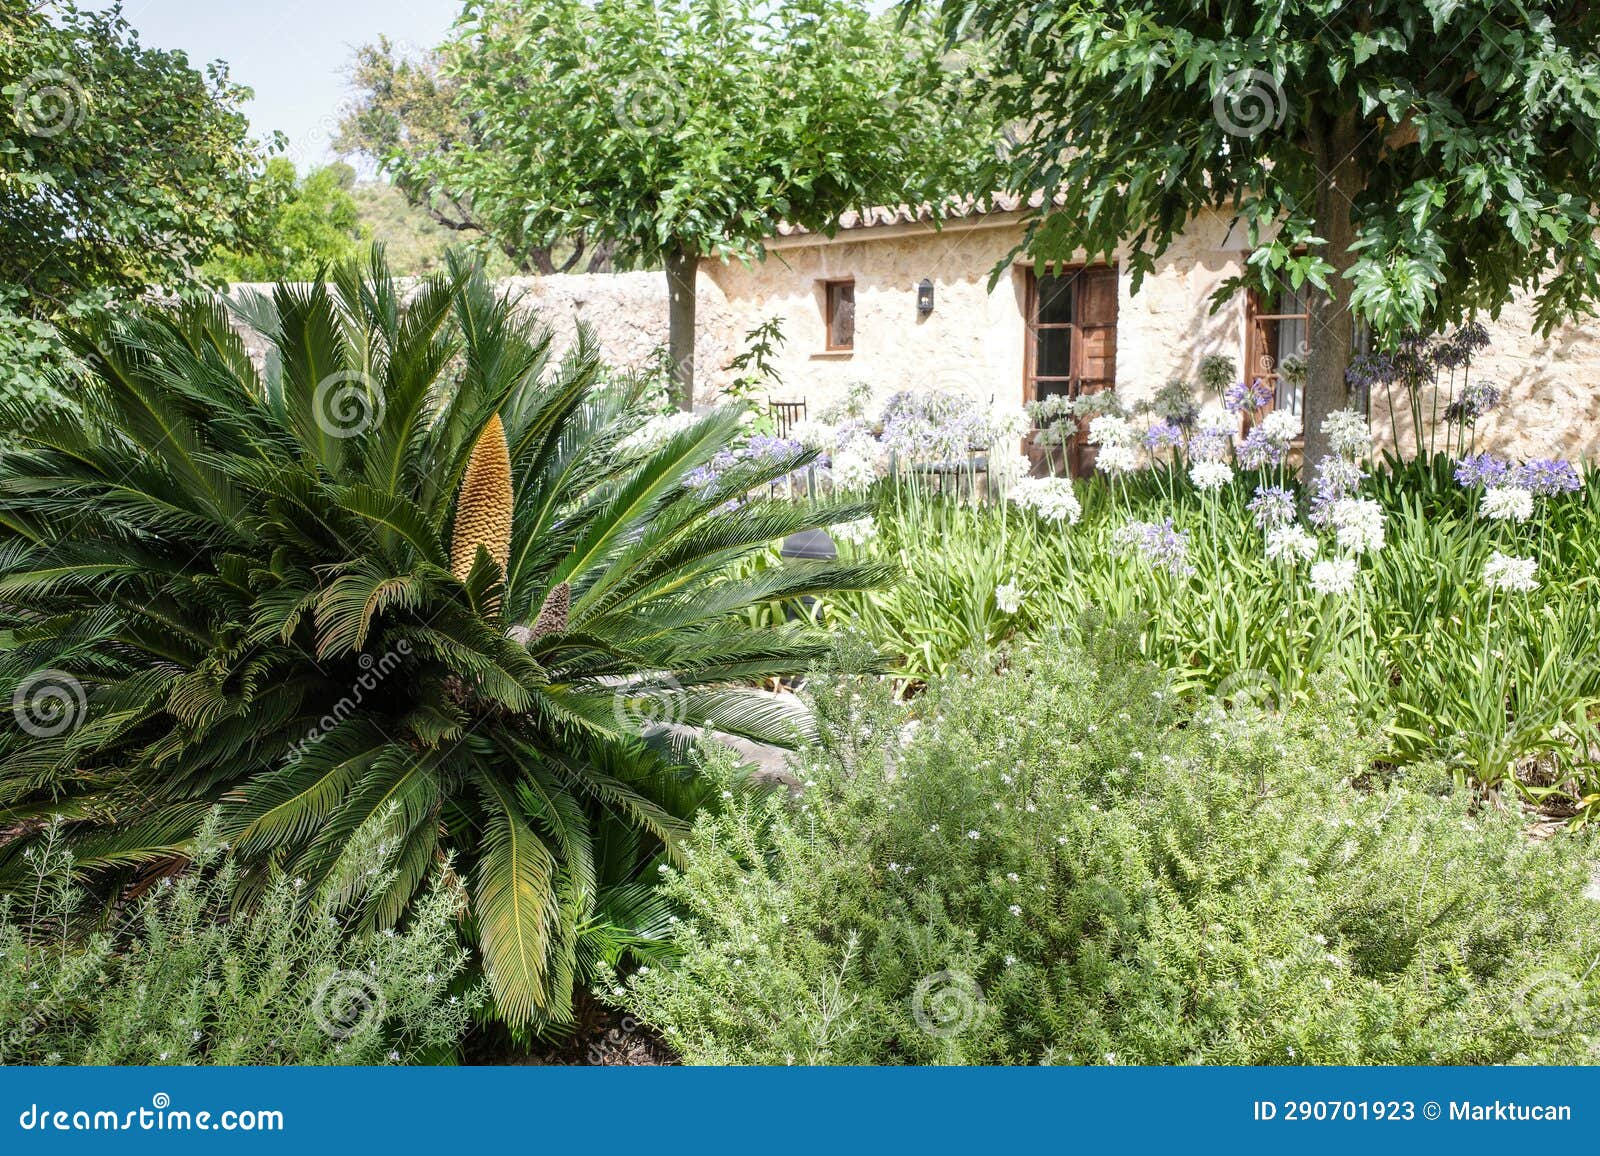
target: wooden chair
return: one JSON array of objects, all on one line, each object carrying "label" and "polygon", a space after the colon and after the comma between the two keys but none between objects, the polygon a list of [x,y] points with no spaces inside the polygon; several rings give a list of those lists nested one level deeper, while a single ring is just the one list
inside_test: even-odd
[{"label": "wooden chair", "polygon": [[805,400],[791,401],[776,401],[769,399],[767,404],[768,412],[774,421],[776,436],[786,439],[793,427],[806,419],[807,411],[807,404]]}]

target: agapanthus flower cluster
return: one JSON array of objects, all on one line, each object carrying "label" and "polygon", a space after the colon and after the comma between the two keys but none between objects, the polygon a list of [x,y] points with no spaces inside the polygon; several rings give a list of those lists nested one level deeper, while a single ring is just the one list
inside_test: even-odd
[{"label": "agapanthus flower cluster", "polygon": [[1561,459],[1539,459],[1518,465],[1513,472],[1514,484],[1539,496],[1553,496],[1563,493],[1576,492],[1582,488],[1582,480],[1571,463]]},{"label": "agapanthus flower cluster", "polygon": [[1173,521],[1170,517],[1161,522],[1130,522],[1119,528],[1113,535],[1113,542],[1118,548],[1134,552],[1153,568],[1163,568],[1176,577],[1185,577],[1195,572],[1188,561],[1189,542],[1187,533],[1175,529]]},{"label": "agapanthus flower cluster", "polygon": [[857,546],[866,544],[877,536],[878,528],[874,518],[869,516],[860,519],[835,525],[828,531],[834,540]]},{"label": "agapanthus flower cluster", "polygon": [[1116,414],[1107,413],[1093,418],[1089,424],[1088,440],[1090,444],[1102,447],[1111,446],[1131,446],[1135,440],[1135,431],[1126,418]]},{"label": "agapanthus flower cluster", "polygon": [[1290,410],[1274,410],[1263,416],[1257,426],[1267,438],[1286,449],[1303,431],[1302,419]]},{"label": "agapanthus flower cluster", "polygon": [[1465,386],[1460,397],[1450,403],[1445,410],[1445,420],[1469,426],[1494,409],[1501,400],[1501,392],[1496,386],[1486,383],[1473,382]]},{"label": "agapanthus flower cluster", "polygon": [[1181,426],[1170,420],[1162,419],[1152,423],[1147,429],[1144,436],[1144,444],[1152,454],[1164,449],[1171,448],[1181,444],[1183,436]]},{"label": "agapanthus flower cluster", "polygon": [[652,453],[664,446],[673,437],[687,429],[702,419],[702,415],[681,411],[660,415],[647,419],[639,428],[618,444],[618,452],[626,456],[643,455]]},{"label": "agapanthus flower cluster", "polygon": [[1337,502],[1353,494],[1367,475],[1355,462],[1333,455],[1326,455],[1318,462],[1313,479],[1313,496],[1310,505],[1309,517],[1313,523],[1320,526],[1328,524],[1332,508]]},{"label": "agapanthus flower cluster", "polygon": [[1096,455],[1096,469],[1110,476],[1116,477],[1132,472],[1140,468],[1142,461],[1138,453],[1130,446],[1118,443],[1112,443],[1100,446]]},{"label": "agapanthus flower cluster", "polygon": [[1022,509],[1030,509],[1046,520],[1076,524],[1081,516],[1081,506],[1076,496],[1070,479],[1053,477],[1040,478],[1022,477],[1011,488],[1007,498]]},{"label": "agapanthus flower cluster", "polygon": [[1334,454],[1350,459],[1357,459],[1369,456],[1371,449],[1371,434],[1366,417],[1352,410],[1347,409],[1330,413],[1323,421],[1321,430]]},{"label": "agapanthus flower cluster", "polygon": [[1273,400],[1273,389],[1258,378],[1248,383],[1240,381],[1230,385],[1224,390],[1222,400],[1225,409],[1234,414],[1252,413],[1270,404]]},{"label": "agapanthus flower cluster", "polygon": [[1228,456],[1230,429],[1227,421],[1214,414],[1202,419],[1200,425],[1192,435],[1188,447],[1188,455],[1191,461],[1208,460],[1222,461]]},{"label": "agapanthus flower cluster", "polygon": [[1321,596],[1346,596],[1355,589],[1359,571],[1355,560],[1351,558],[1334,558],[1313,563],[1309,573],[1309,580],[1312,591]]},{"label": "agapanthus flower cluster", "polygon": [[883,442],[887,449],[906,460],[951,462],[965,459],[974,448],[987,448],[1001,439],[994,416],[987,413],[972,399],[953,393],[935,390],[922,392],[903,391],[895,394],[887,402],[882,416]]},{"label": "agapanthus flower cluster", "polygon": [[1253,516],[1256,526],[1264,531],[1283,526],[1294,521],[1296,516],[1296,499],[1290,491],[1280,486],[1262,486],[1257,488],[1247,507]]},{"label": "agapanthus flower cluster", "polygon": [[1016,614],[1020,607],[1025,593],[1020,585],[1014,579],[996,587],[994,594],[997,608],[1003,613],[1010,615]]},{"label": "agapanthus flower cluster", "polygon": [[1530,592],[1538,588],[1539,583],[1536,577],[1537,564],[1535,559],[1511,556],[1495,550],[1486,563],[1483,574],[1484,583],[1491,589],[1522,593]]},{"label": "agapanthus flower cluster", "polygon": [[875,454],[870,445],[864,446],[852,441],[831,456],[830,473],[835,489],[846,491],[858,491],[868,489],[877,478]]},{"label": "agapanthus flower cluster", "polygon": [[1252,428],[1237,446],[1235,451],[1238,462],[1245,469],[1260,469],[1281,464],[1287,452],[1287,446],[1279,443],[1268,436],[1264,428],[1258,425]]},{"label": "agapanthus flower cluster", "polygon": [[1336,538],[1341,548],[1353,554],[1381,551],[1385,543],[1385,515],[1379,503],[1371,499],[1347,497],[1333,503],[1329,511],[1329,520],[1336,530]]},{"label": "agapanthus flower cluster", "polygon": [[1190,468],[1190,478],[1195,487],[1202,491],[1215,491],[1232,483],[1234,476],[1233,470],[1226,462],[1219,460],[1203,459],[1194,462]]},{"label": "agapanthus flower cluster", "polygon": [[1485,488],[1479,507],[1479,514],[1489,520],[1522,523],[1530,519],[1534,511],[1534,496],[1531,491],[1512,485],[1498,485]]},{"label": "agapanthus flower cluster", "polygon": [[759,464],[767,465],[784,461],[805,452],[805,447],[795,440],[768,435],[753,435],[744,445],[732,450],[722,449],[708,462],[691,471],[684,478],[682,485],[704,497],[724,482],[725,477],[742,469]]},{"label": "agapanthus flower cluster", "polygon": [[1296,523],[1275,526],[1266,533],[1265,552],[1268,561],[1280,561],[1292,564],[1298,561],[1309,561],[1315,558],[1318,552],[1318,543],[1316,538],[1302,526]]},{"label": "agapanthus flower cluster", "polygon": [[1455,481],[1464,488],[1504,486],[1511,481],[1511,463],[1487,452],[1465,457],[1458,461],[1454,474]]}]

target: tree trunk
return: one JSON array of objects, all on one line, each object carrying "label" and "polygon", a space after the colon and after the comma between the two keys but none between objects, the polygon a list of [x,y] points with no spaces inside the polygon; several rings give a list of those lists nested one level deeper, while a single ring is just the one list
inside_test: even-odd
[{"label": "tree trunk", "polygon": [[1358,121],[1352,111],[1333,119],[1315,114],[1308,127],[1308,144],[1317,167],[1318,181],[1313,203],[1316,234],[1327,242],[1320,255],[1333,267],[1327,293],[1311,286],[1308,304],[1308,353],[1303,408],[1305,446],[1303,474],[1308,472],[1329,450],[1320,426],[1328,414],[1345,407],[1348,401],[1346,374],[1353,354],[1354,318],[1350,308],[1352,285],[1345,275],[1356,260],[1349,248],[1356,236],[1352,216],[1353,201],[1362,190],[1365,178],[1356,154],[1360,142]]},{"label": "tree trunk", "polygon": [[696,304],[695,281],[699,256],[685,245],[679,245],[667,254],[665,264],[669,297],[669,354],[675,397],[680,409],[687,411],[693,407],[694,387],[694,353],[696,322]]}]

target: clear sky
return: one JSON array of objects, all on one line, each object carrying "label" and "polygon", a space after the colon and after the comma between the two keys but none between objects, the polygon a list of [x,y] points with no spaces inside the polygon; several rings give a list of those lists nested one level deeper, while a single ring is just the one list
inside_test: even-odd
[{"label": "clear sky", "polygon": [[[439,44],[461,7],[461,0],[123,0],[124,15],[149,46],[185,50],[195,68],[215,59],[228,62],[234,80],[253,88],[255,95],[246,110],[259,136],[281,129],[289,138],[288,154],[302,170],[333,159],[329,146],[343,104],[351,97],[347,73],[356,47],[384,35],[413,51]],[[85,7],[109,8],[112,0],[89,0]]]}]

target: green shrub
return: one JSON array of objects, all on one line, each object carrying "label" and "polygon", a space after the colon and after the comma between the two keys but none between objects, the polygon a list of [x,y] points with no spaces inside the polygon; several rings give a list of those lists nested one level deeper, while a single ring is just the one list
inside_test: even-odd
[{"label": "green shrub", "polygon": [[195,862],[180,876],[162,876],[106,930],[81,931],[84,898],[73,881],[73,863],[57,827],[27,852],[35,881],[28,895],[0,898],[0,1063],[126,1065],[184,1064],[384,1064],[444,1057],[463,1036],[476,996],[459,982],[467,957],[456,941],[455,918],[463,903],[458,884],[439,882],[417,906],[405,930],[380,935],[356,930],[390,873],[385,849],[366,844],[355,857],[360,863],[337,906],[304,903],[303,881],[277,875],[266,884],[259,906],[230,912],[228,898],[238,881],[236,865],[223,861],[214,821],[204,830]]},{"label": "green shrub", "polygon": [[1474,808],[1468,795],[1423,789],[1416,777],[1387,780],[1370,771],[1370,743],[1334,715],[1298,709],[1281,718],[1253,706],[1184,702],[1123,636],[1098,633],[1089,652],[1057,639],[1012,651],[999,674],[959,675],[933,685],[910,712],[877,680],[842,678],[816,693],[827,739],[803,764],[796,800],[741,791],[729,775],[726,811],[699,820],[683,874],[669,873],[667,888],[681,907],[675,966],[633,974],[609,992],[693,1063],[1486,1063],[1585,1059],[1597,986],[1592,958],[1600,941],[1600,905],[1584,897],[1586,836],[1530,843],[1513,816]]}]

